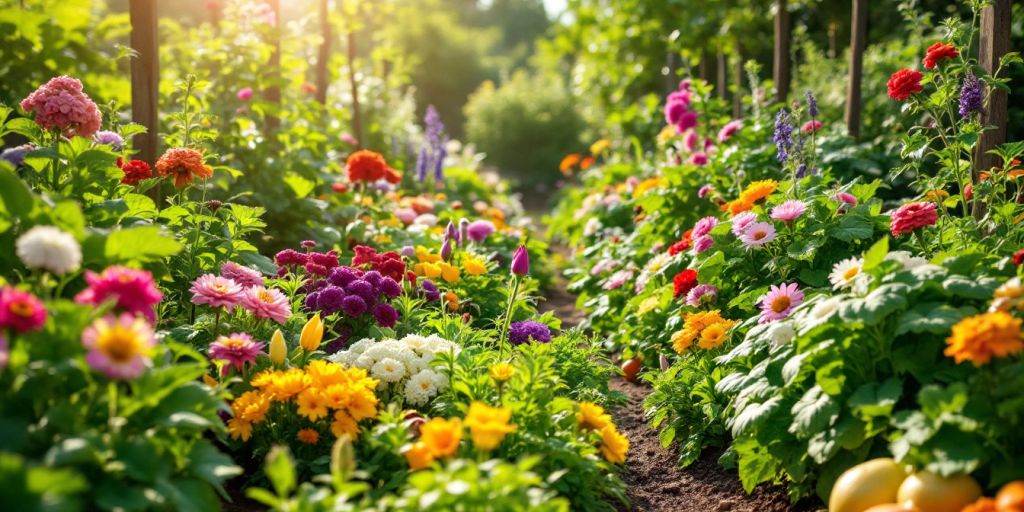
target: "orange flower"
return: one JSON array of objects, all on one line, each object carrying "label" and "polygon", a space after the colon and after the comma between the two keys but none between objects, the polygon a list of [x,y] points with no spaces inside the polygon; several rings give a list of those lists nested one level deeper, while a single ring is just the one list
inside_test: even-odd
[{"label": "orange flower", "polygon": [[952,327],[951,335],[946,340],[948,346],[944,352],[948,356],[953,357],[958,364],[968,360],[977,366],[985,365],[994,357],[1006,357],[1024,352],[1024,342],[1021,335],[1021,327],[1022,321],[1003,311],[995,311],[965,318]]},{"label": "orange flower", "polygon": [[190,148],[173,148],[166,151],[156,163],[157,173],[161,176],[173,176],[175,188],[183,188],[191,184],[193,176],[203,179],[211,177],[213,173],[212,168],[205,164],[203,160],[203,155],[200,151]]},{"label": "orange flower", "polygon": [[368,181],[370,182],[385,179],[392,183],[396,183],[402,179],[399,173],[388,166],[384,157],[380,154],[372,151],[364,150],[360,150],[351,154],[348,158],[346,164],[346,170],[349,181],[353,182],[362,181]]},{"label": "orange flower", "polygon": [[305,444],[312,445],[317,443],[319,439],[319,434],[317,431],[310,428],[305,428],[297,431],[297,437],[299,441]]},{"label": "orange flower", "polygon": [[559,169],[562,173],[566,175],[571,174],[572,169],[580,163],[582,157],[579,153],[574,153],[565,156],[561,161],[559,165]]},{"label": "orange flower", "polygon": [[580,170],[586,170],[592,166],[595,162],[595,158],[590,156],[589,156],[582,159],[580,163]]}]

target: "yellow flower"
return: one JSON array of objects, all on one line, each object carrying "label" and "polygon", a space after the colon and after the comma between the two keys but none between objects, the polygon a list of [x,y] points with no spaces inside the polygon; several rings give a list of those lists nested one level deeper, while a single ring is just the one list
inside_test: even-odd
[{"label": "yellow flower", "polygon": [[1019,310],[1024,309],[1024,300],[1021,299],[1024,294],[1024,288],[1019,277],[1014,277],[996,289],[993,295],[993,302],[991,308],[992,311],[999,310],[1007,311],[1014,307]]},{"label": "yellow flower", "polygon": [[503,363],[496,363],[489,368],[489,374],[492,379],[499,383],[503,383],[511,379],[515,373],[515,369],[510,364],[501,362]]},{"label": "yellow flower", "polygon": [[252,430],[252,424],[249,422],[241,420],[237,418],[233,418],[228,421],[227,430],[232,439],[240,439],[243,441],[247,441],[251,438]]},{"label": "yellow flower", "polygon": [[270,382],[261,388],[273,401],[286,401],[298,395],[310,385],[312,379],[300,369],[293,368],[286,371],[275,372],[271,375]]},{"label": "yellow flower", "polygon": [[652,296],[642,301],[638,308],[638,315],[645,315],[658,307],[660,300],[658,296]]},{"label": "yellow flower", "polygon": [[371,196],[364,196],[361,202],[362,206],[367,207],[372,206],[373,204],[373,197]]},{"label": "yellow flower", "polygon": [[429,447],[424,442],[420,441],[409,446],[403,453],[408,463],[411,470],[415,471],[426,467],[433,463],[435,459]]},{"label": "yellow flower", "polygon": [[684,354],[688,349],[692,347],[693,343],[698,336],[698,332],[688,328],[684,328],[677,331],[672,335],[671,340],[673,348],[678,354]]},{"label": "yellow flower", "polygon": [[625,462],[627,452],[629,448],[629,441],[625,436],[618,432],[616,428],[613,424],[609,424],[600,431],[602,438],[601,450],[606,460],[611,463],[618,464]]},{"label": "yellow flower", "polygon": [[324,331],[324,325],[318,312],[305,324],[301,332],[300,339],[300,345],[303,350],[307,352],[313,352],[318,348],[322,340]]},{"label": "yellow flower", "polygon": [[363,420],[376,417],[378,400],[372,388],[360,387],[350,395],[347,407],[349,413],[356,422]]},{"label": "yellow flower", "polygon": [[740,195],[740,200],[752,204],[764,199],[771,195],[778,187],[778,183],[774,180],[762,180],[750,183]]},{"label": "yellow flower", "polygon": [[928,202],[940,203],[949,197],[949,193],[944,190],[939,189],[937,190],[931,190],[926,193],[925,198]]},{"label": "yellow flower", "polygon": [[374,236],[373,240],[376,244],[381,245],[386,245],[392,243],[392,237],[386,234],[381,233]]},{"label": "yellow flower", "polygon": [[299,441],[305,444],[312,445],[316,444],[319,440],[319,434],[316,430],[309,428],[305,428],[297,431],[297,437]]},{"label": "yellow flower", "polygon": [[432,263],[436,262],[441,261],[442,257],[438,254],[431,253],[430,250],[422,246],[417,246],[415,249],[415,254],[418,261],[428,263]]},{"label": "yellow flower", "polygon": [[341,383],[346,379],[346,375],[342,368],[339,364],[330,362],[325,360],[318,359],[309,362],[305,369],[306,373],[310,379],[310,386],[318,389],[322,389],[334,384]]},{"label": "yellow flower", "polygon": [[487,265],[482,261],[473,257],[468,257],[463,260],[463,267],[467,273],[473,276],[477,276],[487,272]]},{"label": "yellow flower", "polygon": [[279,329],[276,329],[272,337],[269,348],[269,357],[271,361],[275,366],[279,366],[283,364],[287,356],[287,347],[283,335]]},{"label": "yellow flower", "polygon": [[601,406],[593,403],[584,401],[579,403],[580,409],[576,416],[579,427],[583,430],[595,430],[599,431],[612,424],[612,419]]},{"label": "yellow flower", "polygon": [[339,438],[345,435],[349,436],[350,439],[356,439],[358,432],[358,426],[355,420],[345,412],[340,410],[335,412],[334,419],[330,427],[333,435]]},{"label": "yellow flower", "polygon": [[312,389],[306,389],[299,394],[296,399],[297,410],[298,414],[312,421],[314,421],[327,416],[328,410],[328,404],[327,400],[319,391]]},{"label": "yellow flower", "polygon": [[728,324],[724,323],[715,323],[706,327],[701,333],[698,345],[702,348],[707,350],[716,348],[722,344],[726,338],[728,328]]},{"label": "yellow flower", "polygon": [[440,268],[441,275],[444,280],[449,283],[456,283],[460,280],[461,274],[460,269],[445,262],[436,263]]},{"label": "yellow flower", "polygon": [[468,411],[465,422],[469,429],[473,444],[478,450],[489,451],[498,447],[506,435],[516,430],[516,426],[509,424],[511,416],[511,409],[502,407],[492,407],[480,402],[472,402]]},{"label": "yellow flower", "polygon": [[231,405],[234,417],[242,421],[250,423],[259,423],[264,421],[266,414],[270,407],[271,401],[267,396],[257,391],[247,391],[234,400]]},{"label": "yellow flower", "polygon": [[1021,327],[1022,321],[1003,311],[995,311],[965,318],[953,326],[951,334],[947,339],[946,355],[954,358],[956,362],[970,361],[976,366],[987,364],[994,357],[1006,357],[1024,352],[1024,342],[1021,337]]},{"label": "yellow flower", "polygon": [[439,201],[443,201],[447,200],[447,195],[439,192],[435,194],[435,199]]},{"label": "yellow flower", "polygon": [[677,132],[675,127],[671,125],[665,127],[661,130],[657,136],[657,142],[660,144],[664,144],[666,143],[676,136]]},{"label": "yellow flower", "polygon": [[433,457],[442,458],[450,456],[457,452],[463,434],[462,429],[462,424],[460,418],[453,418],[449,420],[442,418],[434,418],[421,426],[421,442],[425,444]]},{"label": "yellow flower", "polygon": [[611,146],[611,142],[608,138],[603,138],[596,141],[591,145],[589,149],[591,154],[595,156],[599,156],[601,154]]},{"label": "yellow flower", "polygon": [[664,178],[658,177],[649,178],[642,181],[637,185],[633,192],[633,197],[638,198],[648,191],[660,187],[662,184]]},{"label": "yellow flower", "polygon": [[417,263],[412,268],[417,275],[426,277],[430,279],[435,279],[441,275],[441,268],[438,264],[432,263],[423,262]]}]

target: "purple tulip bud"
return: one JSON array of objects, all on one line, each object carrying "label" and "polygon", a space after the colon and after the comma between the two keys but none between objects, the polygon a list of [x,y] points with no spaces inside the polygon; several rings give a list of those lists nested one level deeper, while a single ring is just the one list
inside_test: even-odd
[{"label": "purple tulip bud", "polygon": [[515,252],[512,258],[511,267],[511,273],[521,276],[529,274],[529,257],[524,245],[520,245]]},{"label": "purple tulip bud", "polygon": [[467,244],[469,240],[468,232],[470,222],[465,218],[461,218],[459,224],[459,241],[460,245]]},{"label": "purple tulip bud", "polygon": [[459,233],[454,222],[450,221],[447,226],[445,233],[446,237],[450,238],[458,242]]},{"label": "purple tulip bud", "polygon": [[440,254],[441,258],[445,261],[449,261],[453,255],[453,251],[452,238],[446,235],[443,244],[441,248]]}]

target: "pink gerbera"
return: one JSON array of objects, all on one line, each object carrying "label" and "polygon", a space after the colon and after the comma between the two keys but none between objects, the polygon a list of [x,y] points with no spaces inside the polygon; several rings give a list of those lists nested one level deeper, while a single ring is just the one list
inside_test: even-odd
[{"label": "pink gerbera", "polygon": [[686,304],[691,306],[698,307],[702,305],[714,302],[717,297],[718,291],[715,286],[708,284],[701,284],[688,291],[686,298]]},{"label": "pink gerbera", "polygon": [[240,301],[240,305],[254,314],[257,318],[266,318],[271,319],[280,324],[284,324],[291,315],[291,308],[287,297],[281,291],[274,289],[268,289],[262,286],[254,286],[245,290]]},{"label": "pink gerbera", "polygon": [[692,230],[691,235],[692,238],[697,238],[709,234],[712,229],[717,226],[718,220],[712,216],[708,216],[700,219],[696,222]]},{"label": "pink gerbera", "polygon": [[911,202],[903,205],[892,213],[891,233],[894,237],[909,233],[924,227],[934,225],[937,221],[938,217],[935,204],[930,202]]},{"label": "pink gerbera", "polygon": [[263,275],[257,270],[250,267],[244,266],[234,262],[228,261],[221,266],[221,276],[227,279],[231,279],[244,288],[255,286],[262,286],[264,283]]},{"label": "pink gerbera", "polygon": [[193,295],[191,302],[195,304],[205,304],[215,308],[222,307],[230,310],[239,304],[243,291],[243,287],[233,280],[212,274],[204,274],[195,280],[190,290]]},{"label": "pink gerbera", "polygon": [[108,301],[113,301],[116,308],[124,312],[143,315],[152,322],[156,321],[155,306],[162,300],[163,295],[158,289],[150,272],[119,266],[110,266],[100,274],[90,271],[86,272],[85,277],[88,287],[75,297],[75,301],[81,304],[87,304],[98,305]]},{"label": "pink gerbera", "polygon": [[757,221],[757,215],[752,212],[748,211],[746,212],[742,212],[731,218],[731,230],[734,235],[740,238],[742,235],[750,225]]},{"label": "pink gerbera", "polygon": [[9,328],[21,333],[42,329],[47,317],[47,312],[42,302],[33,294],[12,288],[2,288],[0,292],[0,329]]},{"label": "pink gerbera", "polygon": [[82,333],[82,343],[89,351],[86,356],[86,362],[94,369],[113,379],[130,379],[139,376],[150,362],[150,354],[156,343],[153,329],[145,319],[125,313],[117,317],[111,315],[98,319]]},{"label": "pink gerbera", "polygon": [[212,359],[225,361],[227,365],[222,369],[222,374],[227,373],[229,368],[234,367],[241,373],[245,363],[255,364],[256,357],[262,354],[266,343],[254,341],[247,333],[234,333],[227,336],[221,336],[209,346],[209,354]]},{"label": "pink gerbera", "polygon": [[749,248],[758,248],[774,240],[776,236],[776,230],[772,224],[765,222],[755,222],[750,224],[740,237],[740,240]]},{"label": "pink gerbera", "polygon": [[762,311],[759,319],[759,323],[767,323],[781,319],[789,316],[796,307],[803,302],[804,296],[797,283],[782,284],[778,286],[772,285],[768,293],[763,296],[760,301],[760,307]]},{"label": "pink gerbera", "polygon": [[770,215],[771,218],[789,223],[798,218],[805,212],[807,205],[803,201],[797,200],[788,200],[773,208]]}]

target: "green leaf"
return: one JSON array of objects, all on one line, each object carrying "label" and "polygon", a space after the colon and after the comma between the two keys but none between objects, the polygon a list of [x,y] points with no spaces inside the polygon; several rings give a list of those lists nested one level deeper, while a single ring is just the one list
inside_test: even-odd
[{"label": "green leaf", "polygon": [[894,312],[906,306],[907,302],[906,296],[911,289],[908,285],[901,283],[887,283],[878,287],[862,299],[854,299],[843,302],[840,307],[840,314],[843,319],[849,321],[859,321],[869,326],[877,324]]},{"label": "green leaf", "polygon": [[279,445],[272,448],[267,456],[265,468],[265,472],[278,496],[283,497],[288,496],[295,486],[296,482],[296,477],[295,470],[288,447]]},{"label": "green leaf", "polygon": [[893,409],[902,395],[902,383],[898,378],[892,377],[881,383],[867,383],[858,388],[849,399],[848,404],[856,415],[867,421],[874,417],[887,417],[891,415]]},{"label": "green leaf", "polygon": [[733,422],[732,429],[732,433],[734,437],[738,437],[751,428],[764,421],[767,416],[780,405],[782,398],[779,396],[774,396],[762,403],[749,403],[739,411]]},{"label": "green leaf", "polygon": [[829,236],[847,242],[870,238],[873,232],[873,224],[869,219],[859,216],[849,214],[843,216],[837,225],[828,229]]},{"label": "green leaf", "polygon": [[931,302],[919,304],[899,317],[895,334],[900,335],[910,332],[915,333],[928,333],[939,334],[948,333],[954,324],[967,316],[976,313],[975,309],[967,306],[956,308],[944,303]]},{"label": "green leaf", "polygon": [[141,226],[114,231],[107,238],[105,246],[105,253],[108,258],[117,262],[128,262],[132,261],[142,263],[162,260],[177,253],[182,250],[182,245],[174,239],[162,234],[160,228],[156,226]]},{"label": "green leaf", "polygon": [[944,288],[955,295],[967,298],[982,300],[991,298],[994,291],[1001,283],[997,280],[992,278],[984,277],[973,279],[958,275],[951,275],[943,283]]},{"label": "green leaf", "polygon": [[222,486],[222,482],[232,477],[242,473],[242,468],[234,464],[230,457],[222,453],[209,441],[201,440],[194,445],[187,459],[189,463],[189,470],[192,474],[213,486],[224,499],[228,499],[228,495]]},{"label": "green leaf", "polygon": [[747,493],[751,493],[758,484],[773,480],[778,470],[778,465],[776,461],[767,450],[754,440],[750,439],[735,442],[734,447],[739,458],[738,469],[742,485]]},{"label": "green leaf", "polygon": [[797,435],[806,436],[814,432],[818,432],[833,424],[838,416],[839,404],[823,391],[820,386],[816,385],[809,389],[792,407],[793,422],[789,428],[789,432]]},{"label": "green leaf", "polygon": [[889,251],[889,237],[885,236],[874,244],[866,252],[864,256],[863,270],[867,271],[877,266],[882,262]]}]

